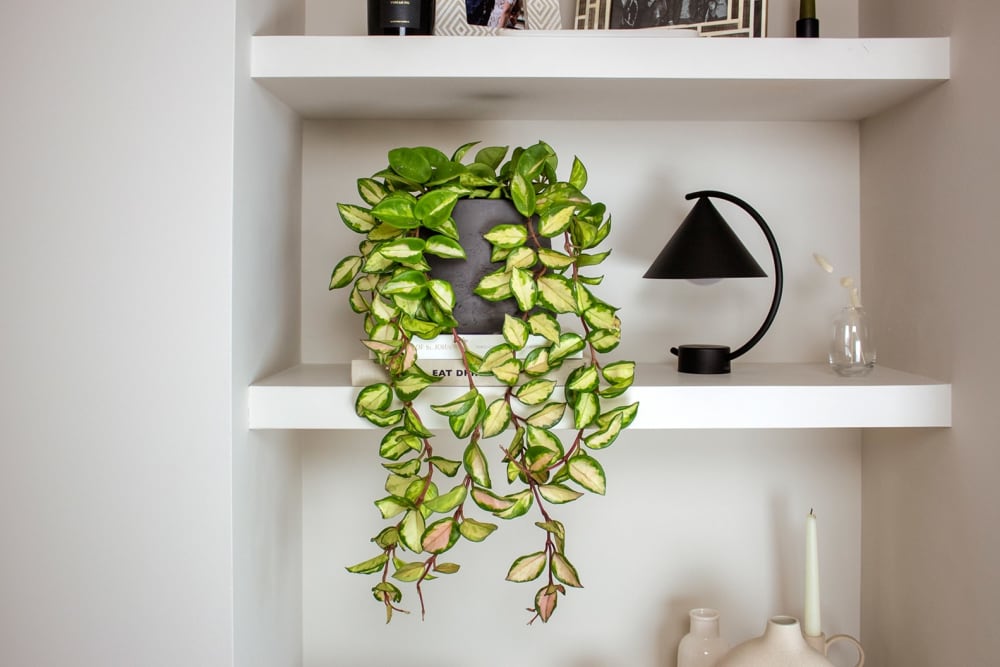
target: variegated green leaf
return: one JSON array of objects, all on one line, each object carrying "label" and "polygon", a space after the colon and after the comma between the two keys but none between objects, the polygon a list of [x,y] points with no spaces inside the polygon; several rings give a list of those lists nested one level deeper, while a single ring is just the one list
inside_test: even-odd
[{"label": "variegated green leaf", "polygon": [[549,352],[548,348],[535,348],[528,353],[524,360],[522,370],[531,377],[536,377],[543,376],[551,370],[552,366],[549,361]]},{"label": "variegated green leaf", "polygon": [[599,329],[618,329],[621,325],[620,319],[616,315],[616,309],[606,304],[594,304],[583,312],[583,316],[588,325],[592,328]]},{"label": "variegated green leaf", "polygon": [[550,208],[541,218],[538,229],[540,234],[547,237],[553,237],[564,232],[571,223],[575,207],[572,205],[563,206]]},{"label": "variegated green leaf", "polygon": [[489,301],[498,301],[512,297],[510,285],[510,273],[502,270],[485,275],[480,281],[475,289],[473,290],[475,294]]},{"label": "variegated green leaf", "polygon": [[546,564],[546,555],[544,551],[540,551],[517,558],[509,569],[506,580],[514,582],[524,582],[531,581],[539,577],[544,569]]},{"label": "variegated green leaf", "polygon": [[384,549],[394,546],[399,543],[399,535],[398,530],[395,526],[391,526],[384,529],[374,538],[372,540],[375,544]]},{"label": "variegated green leaf", "polygon": [[604,495],[606,491],[606,478],[604,470],[598,461],[592,457],[584,454],[573,457],[568,463],[568,469],[570,478],[584,488],[596,494]]},{"label": "variegated green leaf", "polygon": [[514,358],[514,350],[509,344],[500,344],[490,349],[484,356],[478,370],[479,373],[489,373],[498,366]]},{"label": "variegated green leaf", "polygon": [[532,249],[523,245],[522,247],[511,249],[506,258],[506,267],[507,271],[517,268],[531,269],[536,264],[537,258],[536,252]]},{"label": "variegated green leaf", "polygon": [[595,329],[590,331],[587,337],[587,341],[592,345],[597,352],[604,353],[611,351],[620,343],[620,330],[616,329]]},{"label": "variegated green leaf", "polygon": [[368,273],[384,273],[397,265],[394,261],[386,257],[377,250],[367,256],[361,270]]},{"label": "variegated green leaf", "polygon": [[356,412],[360,417],[364,411],[381,410],[387,409],[391,405],[393,394],[391,387],[385,383],[378,383],[363,388],[359,393],[355,403]]},{"label": "variegated green leaf", "polygon": [[575,392],[589,392],[596,391],[599,385],[599,372],[596,366],[592,365],[587,365],[574,369],[567,378],[566,388]]},{"label": "variegated green leaf", "polygon": [[462,463],[460,461],[456,461],[439,456],[432,456],[427,459],[428,462],[448,477],[453,477],[461,467]]},{"label": "variegated green leaf", "polygon": [[548,268],[555,270],[561,270],[571,266],[574,262],[574,258],[558,251],[546,248],[538,248],[538,258],[541,263]]},{"label": "variegated green leaf", "polygon": [[513,500],[513,504],[507,509],[494,513],[494,516],[507,520],[517,518],[526,514],[532,506],[534,501],[534,496],[530,490],[526,490],[508,497],[508,499]]},{"label": "variegated green leaf", "polygon": [[514,395],[520,402],[526,405],[538,405],[549,399],[558,384],[555,380],[540,378],[528,382],[519,387],[515,390]]},{"label": "variegated green leaf", "polygon": [[373,317],[380,322],[390,322],[399,314],[399,308],[393,304],[390,304],[377,295],[372,301],[370,305],[370,311]]},{"label": "variegated green leaf", "polygon": [[547,340],[553,343],[558,343],[560,339],[561,329],[556,318],[548,313],[537,313],[529,316],[528,323],[532,333],[543,337]]},{"label": "variegated green leaf", "polygon": [[407,193],[395,192],[388,196],[372,209],[371,213],[374,217],[400,229],[413,229],[420,225],[414,214],[415,198]]},{"label": "variegated green leaf", "polygon": [[570,281],[563,276],[556,274],[547,274],[537,279],[539,304],[557,313],[567,313],[576,312],[576,301]]},{"label": "variegated green leaf", "polygon": [[634,381],[635,373],[635,363],[631,361],[620,361],[606,365],[602,370],[604,378],[610,383],[615,385],[630,384]]},{"label": "variegated green leaf", "polygon": [[419,580],[424,573],[425,565],[423,562],[404,563],[396,569],[392,577],[399,581],[408,582],[413,582]]},{"label": "variegated green leaf", "polygon": [[427,283],[428,292],[436,304],[444,311],[450,313],[454,310],[456,302],[455,293],[450,283],[444,280],[434,279]]},{"label": "variegated green leaf", "polygon": [[397,377],[394,383],[396,394],[401,401],[408,402],[413,400],[425,389],[441,379],[433,376],[424,371],[418,366],[412,366],[410,370]]},{"label": "variegated green leaf", "polygon": [[371,574],[380,571],[385,566],[388,561],[388,556],[385,552],[375,557],[346,568],[349,572],[361,574]]},{"label": "variegated green leaf", "polygon": [[398,261],[405,261],[415,257],[420,257],[426,244],[422,239],[410,237],[397,239],[383,244],[379,247],[379,252],[386,257]]},{"label": "variegated green leaf", "polygon": [[568,586],[582,588],[576,569],[562,553],[557,552],[552,554],[551,561],[552,574],[560,581]]},{"label": "variegated green leaf", "polygon": [[424,505],[435,512],[442,513],[450,512],[460,505],[466,500],[467,490],[464,485],[458,485],[444,495],[440,495],[432,499],[425,502]]},{"label": "variegated green leaf", "polygon": [[560,361],[568,356],[576,353],[582,350],[585,346],[585,342],[577,333],[566,333],[561,335],[559,340],[550,350],[549,357],[551,362]]},{"label": "variegated green leaf", "polygon": [[388,463],[383,463],[382,466],[386,469],[395,474],[405,476],[412,476],[417,474],[421,466],[421,461],[418,457],[404,462]]},{"label": "variegated green leaf", "polygon": [[480,395],[477,395],[472,405],[468,411],[460,415],[449,416],[449,426],[457,438],[464,439],[470,436],[474,430],[480,426],[485,415],[486,407],[484,398]]},{"label": "variegated green leaf", "polygon": [[511,419],[511,411],[509,406],[503,398],[499,398],[490,403],[487,409],[482,426],[482,437],[487,438],[495,436],[501,433],[509,426]]},{"label": "variegated green leaf", "polygon": [[525,454],[525,459],[528,469],[532,472],[538,473],[546,470],[552,466],[557,458],[557,454],[549,449],[544,447],[529,447]]},{"label": "variegated green leaf", "polygon": [[574,157],[574,159],[570,174],[569,183],[578,190],[582,191],[586,186],[588,179],[587,171],[582,161],[580,161],[578,157]]},{"label": "variegated green leaf", "polygon": [[582,493],[560,484],[539,485],[538,490],[541,496],[547,501],[556,504],[561,504],[573,501],[582,496]]},{"label": "variegated green leaf", "polygon": [[525,217],[530,217],[534,214],[536,205],[536,195],[532,183],[520,173],[515,173],[512,178],[510,187],[511,199],[519,213]]},{"label": "variegated green leaf", "polygon": [[358,206],[338,203],[337,207],[342,220],[347,227],[356,233],[365,234],[372,230],[378,224],[370,210]]},{"label": "variegated green leaf", "polygon": [[464,518],[459,527],[460,534],[467,539],[473,542],[480,542],[486,539],[491,533],[497,529],[497,525],[484,522],[480,522],[470,518]]},{"label": "variegated green leaf", "polygon": [[490,372],[498,381],[508,386],[514,386],[520,378],[521,366],[521,361],[514,358],[511,358],[492,368]]},{"label": "variegated green leaf", "polygon": [[388,519],[405,511],[413,509],[413,505],[404,498],[395,495],[391,495],[374,502],[384,519]]},{"label": "variegated green leaf", "polygon": [[626,406],[617,407],[602,414],[597,418],[597,423],[600,428],[606,428],[617,415],[621,415],[622,419],[621,429],[625,429],[633,422],[638,411],[639,403],[634,403]]},{"label": "variegated green leaf", "polygon": [[578,429],[582,429],[586,428],[592,424],[599,414],[600,406],[598,396],[592,392],[578,392],[573,395],[572,403],[574,424],[574,428]]},{"label": "variegated green leaf", "polygon": [[443,574],[452,574],[457,573],[460,569],[460,565],[453,563],[447,563],[438,563],[434,565],[433,571]]},{"label": "variegated green leaf", "polygon": [[466,251],[456,240],[440,234],[436,234],[427,239],[424,250],[425,253],[448,259],[463,259],[467,258]]},{"label": "variegated green leaf", "polygon": [[399,294],[411,297],[419,297],[426,293],[427,287],[427,280],[423,273],[419,271],[412,270],[410,271],[403,271],[395,275],[383,285],[381,290],[382,294],[387,295]]},{"label": "variegated green leaf", "polygon": [[516,248],[524,245],[527,240],[527,231],[524,225],[516,224],[501,224],[495,226],[488,232],[483,237],[495,246],[502,248]]},{"label": "variegated green leaf", "polygon": [[330,282],[329,289],[339,289],[351,283],[357,275],[361,268],[364,260],[358,256],[348,256],[343,259],[337,264],[332,273]]},{"label": "variegated green leaf", "polygon": [[620,413],[615,415],[607,425],[600,430],[593,433],[584,438],[584,445],[591,449],[597,450],[605,448],[609,446],[613,443],[620,433],[622,428],[622,414]]},{"label": "variegated green leaf", "polygon": [[527,418],[527,424],[543,429],[550,429],[555,427],[563,417],[566,407],[565,403],[552,402],[547,404]]},{"label": "variegated green leaf", "polygon": [[425,523],[423,515],[418,510],[411,510],[406,513],[400,527],[400,536],[401,542],[406,548],[415,553],[420,553],[422,550],[422,537],[425,530]]},{"label": "variegated green leaf", "polygon": [[465,414],[474,406],[476,399],[480,396],[478,390],[472,389],[453,400],[443,404],[430,406],[434,411],[442,415],[450,417]]},{"label": "variegated green leaf", "polygon": [[[463,462],[466,472],[478,486],[488,489],[491,485],[488,463],[481,449],[476,441],[472,440],[466,448],[463,457]],[[475,500],[475,492],[473,496]]]},{"label": "variegated green leaf", "polygon": [[564,449],[562,444],[557,435],[549,429],[528,425],[526,431],[526,440],[529,448],[539,447],[547,449],[555,453],[559,459],[564,455]]},{"label": "variegated green leaf", "polygon": [[388,193],[384,186],[376,180],[372,178],[359,178],[357,181],[357,189],[360,196],[368,205],[373,206],[383,199]]},{"label": "variegated green leaf", "polygon": [[526,312],[532,310],[535,306],[538,295],[538,288],[532,273],[526,269],[518,268],[511,269],[511,290],[520,310]]},{"label": "variegated green leaf", "polygon": [[505,340],[514,348],[518,350],[522,349],[528,341],[530,333],[530,328],[526,322],[509,314],[505,314],[502,332]]},{"label": "variegated green leaf", "polygon": [[382,438],[379,452],[381,457],[394,461],[399,459],[408,452],[423,450],[423,443],[418,437],[410,433],[404,428],[394,428]]}]

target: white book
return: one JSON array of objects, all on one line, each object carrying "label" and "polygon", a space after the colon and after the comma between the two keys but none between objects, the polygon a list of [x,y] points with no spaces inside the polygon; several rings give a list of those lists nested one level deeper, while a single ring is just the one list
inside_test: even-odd
[{"label": "white book", "polygon": [[[436,386],[467,386],[468,380],[464,365],[460,360],[437,359],[427,360],[419,359],[416,364],[430,375],[441,378]],[[387,371],[375,361],[368,359],[352,360],[351,367],[352,386],[364,386],[389,380]],[[546,374],[544,378],[556,380],[560,384],[564,383],[571,371],[583,364],[581,359],[565,361],[560,367]],[[491,375],[473,374],[475,382],[481,386],[506,386]]]},{"label": "white book", "polygon": [[[458,360],[462,358],[459,348],[451,334],[444,334],[430,339],[412,338],[411,341],[417,352],[418,359],[422,361],[439,359]],[[479,357],[483,356],[491,349],[506,342],[502,334],[467,334],[461,336],[468,350]],[[550,344],[543,336],[531,335],[523,349],[518,352],[518,357],[522,357],[532,350]],[[567,358],[582,358],[582,351],[567,356]],[[374,353],[369,352],[369,358],[374,358]]]}]

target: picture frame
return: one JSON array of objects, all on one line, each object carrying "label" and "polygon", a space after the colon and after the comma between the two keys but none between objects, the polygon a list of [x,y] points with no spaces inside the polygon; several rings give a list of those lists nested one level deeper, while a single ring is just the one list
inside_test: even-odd
[{"label": "picture frame", "polygon": [[767,21],[767,0],[578,0],[575,29],[635,29],[640,28],[695,29],[700,36],[721,37],[765,37]]},{"label": "picture frame", "polygon": [[[497,35],[503,30],[517,29],[534,30],[558,30],[562,28],[560,4],[559,0],[436,0],[436,9],[434,34],[448,36]],[[470,17],[474,17],[475,24],[469,21]]]}]

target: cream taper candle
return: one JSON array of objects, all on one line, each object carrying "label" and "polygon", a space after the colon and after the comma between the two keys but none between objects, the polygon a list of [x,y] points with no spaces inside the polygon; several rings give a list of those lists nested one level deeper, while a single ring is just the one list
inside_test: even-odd
[{"label": "cream taper candle", "polygon": [[816,515],[811,509],[806,521],[806,551],[804,596],[803,633],[808,636],[817,636],[822,633],[821,624],[819,573],[817,527]]}]

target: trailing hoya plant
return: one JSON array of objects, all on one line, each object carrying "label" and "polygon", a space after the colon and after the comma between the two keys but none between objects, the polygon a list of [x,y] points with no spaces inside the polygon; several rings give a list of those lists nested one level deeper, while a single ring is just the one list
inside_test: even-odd
[{"label": "trailing hoya plant", "polygon": [[[377,577],[372,594],[385,609],[387,623],[402,606],[401,583],[413,584],[424,614],[423,583],[460,570],[448,554],[461,541],[484,542],[501,522],[529,516],[540,530],[536,547],[512,561],[505,579],[514,582],[542,581],[533,598],[530,620],[548,621],[568,587],[581,587],[581,579],[566,551],[566,528],[554,515],[554,508],[589,493],[604,495],[607,478],[596,453],[612,444],[635,417],[639,405],[614,402],[634,381],[633,361],[602,362],[601,356],[618,346],[621,330],[616,308],[592,293],[603,278],[592,273],[610,253],[593,251],[607,237],[612,223],[603,204],[591,202],[583,193],[588,172],[577,158],[566,181],[557,179],[557,157],[551,147],[541,142],[526,148],[489,147],[480,149],[469,163],[462,162],[476,144],[464,144],[450,158],[432,147],[398,148],[388,152],[389,167],[357,183],[365,206],[337,204],[343,223],[362,236],[358,252],[342,259],[333,270],[330,289],[350,287],[349,304],[364,319],[364,343],[385,371],[387,380],[362,388],[356,400],[357,415],[386,430],[378,450],[387,474],[384,495],[374,502],[387,524],[373,539],[375,554],[347,570]],[[450,283],[432,275],[426,257],[466,258],[463,240],[451,213],[460,198],[509,199],[524,219],[524,225],[499,224],[484,235],[500,268],[480,278],[475,293],[489,301],[515,300],[518,315],[505,315],[501,343],[480,356],[468,350],[454,317],[455,293]],[[422,369],[413,340],[450,334],[461,351],[469,389],[433,406],[418,398],[439,379]],[[425,419],[429,409],[445,417],[457,444],[441,441],[449,432],[431,432]],[[554,375],[571,356],[575,367],[560,381]],[[477,377],[492,376],[501,387],[478,387]]]}]

